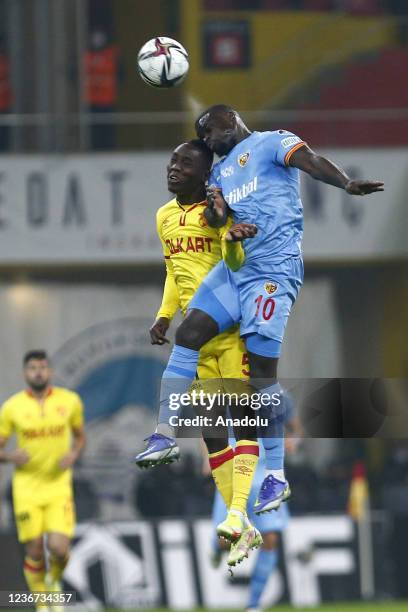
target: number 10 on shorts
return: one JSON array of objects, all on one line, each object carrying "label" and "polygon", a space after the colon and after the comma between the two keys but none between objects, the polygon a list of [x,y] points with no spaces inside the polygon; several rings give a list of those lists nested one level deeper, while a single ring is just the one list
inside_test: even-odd
[{"label": "number 10 on shorts", "polygon": [[272,317],[275,307],[275,301],[273,298],[269,297],[265,299],[263,295],[260,295],[254,300],[257,305],[255,316],[256,317],[262,316],[263,319],[267,321]]}]

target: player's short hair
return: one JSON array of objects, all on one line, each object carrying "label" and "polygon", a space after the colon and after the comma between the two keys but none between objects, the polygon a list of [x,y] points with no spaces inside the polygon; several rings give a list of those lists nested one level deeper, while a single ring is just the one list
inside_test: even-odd
[{"label": "player's short hair", "polygon": [[211,168],[213,163],[214,155],[213,153],[205,143],[205,142],[197,138],[198,139],[193,139],[189,141],[188,142],[187,144],[193,147],[203,154],[206,159],[208,166],[208,168]]},{"label": "player's short hair", "polygon": [[201,119],[207,115],[221,114],[225,114],[232,113],[236,115],[237,111],[229,105],[221,104],[217,104],[209,107],[201,113],[198,117],[195,122],[195,129],[197,134],[201,134]]},{"label": "player's short hair", "polygon": [[23,358],[23,366],[26,366],[29,361],[32,360],[45,360],[49,361],[48,356],[46,351],[41,349],[34,349],[36,350],[31,350],[25,353],[24,357]]}]

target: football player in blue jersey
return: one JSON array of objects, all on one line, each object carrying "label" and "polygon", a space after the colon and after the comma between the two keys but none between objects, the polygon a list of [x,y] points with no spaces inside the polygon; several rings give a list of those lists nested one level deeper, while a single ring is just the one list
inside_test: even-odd
[{"label": "football player in blue jersey", "polygon": [[[223,261],[217,264],[204,280],[191,302],[186,316],[176,332],[176,342],[163,377],[160,405],[169,404],[169,381],[177,377],[178,389],[188,390],[194,376],[200,348],[216,335],[238,322],[247,347],[252,385],[265,396],[271,397],[269,420],[275,424],[273,431],[268,426],[268,437],[263,438],[266,455],[266,473],[255,506],[255,512],[260,513],[275,509],[290,496],[290,490],[284,474],[283,416],[279,412],[279,403],[272,400],[279,391],[277,367],[287,321],[303,280],[303,264],[301,246],[303,227],[302,205],[299,193],[299,169],[314,178],[344,190],[351,195],[361,196],[385,190],[383,182],[351,179],[345,171],[329,160],[315,153],[302,139],[286,130],[251,132],[234,109],[225,105],[215,105],[203,112],[196,121],[196,133],[221,159],[213,168],[209,182],[208,206],[205,213],[209,225],[224,226],[229,212],[235,223],[246,222],[255,224],[259,230],[255,238],[243,242],[246,258],[238,272],[232,272]],[[228,516],[227,521],[236,522],[237,516]]]}]

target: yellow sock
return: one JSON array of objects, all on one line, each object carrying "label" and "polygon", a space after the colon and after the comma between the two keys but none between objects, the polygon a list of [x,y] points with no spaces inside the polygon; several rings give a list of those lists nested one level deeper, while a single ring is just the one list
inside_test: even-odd
[{"label": "yellow sock", "polygon": [[24,562],[24,573],[27,584],[31,592],[40,591],[45,591],[45,581],[44,583],[46,567],[44,559],[39,560],[35,560],[26,555]]},{"label": "yellow sock", "polygon": [[217,488],[221,495],[228,510],[232,502],[234,450],[231,446],[227,446],[224,450],[209,454],[209,460],[213,478]]},{"label": "yellow sock", "polygon": [[69,555],[63,558],[62,559],[53,555],[50,555],[49,562],[49,574],[53,581],[60,581],[62,577],[65,568],[67,564],[69,559]]},{"label": "yellow sock", "polygon": [[246,440],[239,440],[237,444],[235,451],[233,466],[233,495],[230,509],[237,510],[245,514],[246,512],[248,499],[259,456],[259,446],[258,442]]}]

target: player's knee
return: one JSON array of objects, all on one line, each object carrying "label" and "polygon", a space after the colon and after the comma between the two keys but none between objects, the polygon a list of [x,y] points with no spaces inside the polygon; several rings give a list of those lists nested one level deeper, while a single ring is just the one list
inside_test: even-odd
[{"label": "player's knee", "polygon": [[263,549],[268,550],[274,550],[277,548],[278,544],[278,537],[277,533],[273,532],[269,532],[265,534],[262,534],[263,540]]},{"label": "player's knee", "polygon": [[44,550],[43,541],[42,537],[26,543],[25,550],[27,555],[34,560],[39,561],[43,559],[44,555]]},{"label": "player's knee", "polygon": [[47,546],[50,554],[59,559],[65,559],[69,553],[69,542],[63,541],[54,541],[49,542]]},{"label": "player's knee", "polygon": [[191,326],[182,324],[178,329],[176,333],[176,344],[183,346],[191,349],[198,350],[202,347],[201,340],[201,334],[200,330],[192,328]]},{"label": "player's knee", "polygon": [[216,335],[218,334],[218,328],[216,323],[207,315],[203,312],[197,311],[190,311],[189,313],[177,330],[176,335],[176,344],[188,348],[195,350],[199,350],[203,345]]}]

